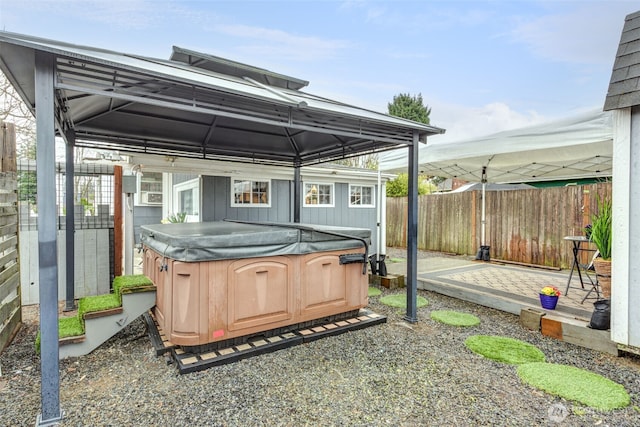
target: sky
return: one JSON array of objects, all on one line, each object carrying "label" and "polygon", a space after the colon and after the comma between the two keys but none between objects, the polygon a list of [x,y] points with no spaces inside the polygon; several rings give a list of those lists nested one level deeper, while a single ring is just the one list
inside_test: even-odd
[{"label": "sky", "polygon": [[432,137],[440,142],[460,140],[539,123],[603,106],[617,48],[626,15],[640,10],[638,1],[582,0],[525,0],[461,1],[453,0],[393,1],[371,0],[228,1],[142,0],[75,1],[60,0],[0,0],[0,30],[123,52],[168,59],[174,45],[226,58],[309,81],[304,91],[379,112],[387,112],[387,106],[397,94],[422,95],[424,104],[431,109],[431,124],[446,129],[446,134]]}]

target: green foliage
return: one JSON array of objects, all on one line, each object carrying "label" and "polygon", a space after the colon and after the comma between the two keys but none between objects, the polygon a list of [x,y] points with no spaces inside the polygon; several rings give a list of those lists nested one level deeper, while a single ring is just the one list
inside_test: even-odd
[{"label": "green foliage", "polygon": [[167,220],[162,222],[177,223],[182,223],[186,222],[186,218],[187,214],[186,212],[180,212],[175,214],[171,214],[165,219]]},{"label": "green foliage", "polygon": [[430,117],[431,109],[423,104],[422,95],[412,96],[408,94],[400,94],[393,97],[393,102],[388,104],[388,112],[390,115],[407,119],[426,124],[430,124]]},{"label": "green foliage", "polygon": [[95,208],[92,202],[90,201],[86,198],[81,198],[80,203],[83,207],[83,210],[90,213],[91,216],[93,216],[95,212]]},{"label": "green foliage", "polygon": [[604,260],[611,260],[612,230],[612,204],[610,200],[605,200],[598,198],[598,212],[592,216],[591,233],[590,237],[596,246],[601,256]]},{"label": "green foliage", "polygon": [[596,409],[605,411],[625,407],[630,404],[630,397],[623,386],[593,372],[571,366],[547,363],[527,363],[519,366],[517,370],[518,376],[526,383],[550,394],[583,404]]},{"label": "green foliage", "polygon": [[[406,197],[408,194],[408,174],[402,173],[392,180],[387,182],[386,187],[386,193],[387,197]],[[429,194],[430,190],[429,184],[425,181],[424,177],[420,176],[418,178],[418,194],[420,195]]]},{"label": "green foliage", "polygon": [[[18,145],[16,149],[17,153],[17,157],[20,159],[27,159],[36,160],[36,150],[37,146],[34,134],[31,136],[27,135],[26,137],[27,139],[22,141],[22,143]],[[32,124],[33,128],[35,129],[35,124]]]},{"label": "green foliage", "polygon": [[360,156],[352,157],[334,161],[333,163],[344,166],[355,168],[377,170],[379,162],[377,153],[372,154],[368,154]]},{"label": "green foliage", "polygon": [[467,347],[475,353],[490,359],[509,364],[520,364],[534,362],[545,362],[545,356],[538,348],[528,343],[507,337],[495,336],[477,335],[467,338],[464,343]]},{"label": "green foliage", "polygon": [[35,169],[31,171],[19,171],[17,175],[18,183],[18,187],[19,201],[23,202],[27,201],[30,205],[35,206],[36,204],[37,188],[36,173]]}]

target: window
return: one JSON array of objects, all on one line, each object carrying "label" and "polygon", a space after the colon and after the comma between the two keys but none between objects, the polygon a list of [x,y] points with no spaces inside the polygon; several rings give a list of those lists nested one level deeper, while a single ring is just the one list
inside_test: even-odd
[{"label": "window", "polygon": [[334,184],[306,182],[304,184],[304,206],[325,207],[334,207]]},{"label": "window", "polygon": [[162,172],[150,172],[146,171],[142,174],[137,174],[138,190],[136,204],[139,205],[157,205],[162,206],[163,200],[163,189]]},{"label": "window", "polygon": [[270,207],[270,190],[271,184],[269,180],[263,181],[232,179],[232,197],[231,206],[247,206]]},{"label": "window", "polygon": [[349,185],[349,192],[350,196],[349,205],[351,207],[374,207],[374,186],[362,185]]},{"label": "window", "polygon": [[196,178],[185,182],[174,185],[173,190],[173,213],[185,213],[186,215],[185,222],[199,222],[200,190],[200,179]]}]

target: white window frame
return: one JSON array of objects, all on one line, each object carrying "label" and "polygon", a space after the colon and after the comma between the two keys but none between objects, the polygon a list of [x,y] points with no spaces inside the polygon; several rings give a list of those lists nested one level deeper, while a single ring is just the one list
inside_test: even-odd
[{"label": "white window frame", "polygon": [[[271,179],[255,178],[233,178],[233,176],[230,180],[230,206],[233,207],[258,208],[267,208],[271,207],[272,192],[273,188]],[[241,182],[244,181],[249,181],[251,189],[250,196],[250,201],[246,203],[242,203],[236,202],[235,197],[235,186],[236,182]],[[257,203],[253,202],[254,195],[253,194],[253,184],[257,182],[262,182],[267,183],[267,203]]]},{"label": "white window frame", "polygon": [[[375,208],[375,202],[376,196],[375,185],[359,184],[349,184],[348,194],[349,208]],[[371,189],[371,204],[356,204],[352,203],[351,195],[352,187],[358,187],[362,188],[366,187]]]},{"label": "white window frame", "polygon": [[[304,181],[302,184],[303,192],[302,190],[303,207],[307,207],[318,208],[318,207],[327,208],[335,207],[335,200],[336,196],[335,189],[335,183],[331,182],[315,181]],[[307,193],[311,192],[311,189],[307,190],[308,184],[312,189],[315,185],[317,191],[318,186],[330,186],[331,203],[323,203],[325,204],[308,202]]]},{"label": "white window frame", "polygon": [[[137,186],[137,190],[135,194],[134,203],[135,206],[147,206],[162,207],[164,200],[163,188],[164,174],[160,172],[153,172],[138,173],[136,178]],[[142,181],[160,185],[160,189],[152,191],[143,191]],[[150,193],[155,197],[160,196],[160,200],[155,202],[148,202],[144,200]],[[159,180],[149,180],[149,177],[153,174],[154,176],[159,174],[160,178]],[[147,178],[143,178],[146,173]]]},{"label": "white window frame", "polygon": [[180,200],[179,193],[185,191],[192,191],[194,194],[194,201],[196,213],[193,215],[187,215],[186,222],[199,222],[201,209],[200,184],[200,178],[196,178],[177,184],[173,185],[173,198],[172,196],[173,213],[177,214],[179,211],[179,206]]}]

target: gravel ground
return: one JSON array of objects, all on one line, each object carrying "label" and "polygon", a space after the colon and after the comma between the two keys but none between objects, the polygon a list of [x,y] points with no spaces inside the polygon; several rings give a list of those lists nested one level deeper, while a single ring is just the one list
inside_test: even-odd
[{"label": "gravel ground", "polygon": [[[562,404],[569,414],[559,426],[640,426],[640,359],[630,356],[618,358],[555,340],[521,327],[516,316],[433,293],[419,291],[430,303],[418,311],[419,323],[411,325],[402,321],[403,312],[380,304],[377,297],[370,299],[370,309],[388,316],[387,323],[183,376],[163,357],[156,357],[149,340],[144,334],[144,322],[139,319],[91,354],[80,358],[61,361],[61,406],[65,413],[63,426],[455,426],[499,425],[530,426],[556,425],[548,416],[553,404]],[[539,347],[550,361],[589,369],[625,386],[631,397],[631,405],[624,409],[602,412],[551,396],[523,384],[517,376],[515,367],[487,360],[470,352],[463,344],[466,337],[477,334],[493,334],[521,339]],[[32,348],[37,326],[37,306],[23,309],[25,323],[14,341],[0,357],[0,426],[33,425],[40,410],[40,360]],[[437,323],[429,319],[430,310],[456,310],[474,314],[481,319],[481,325],[471,328],[457,328]],[[390,258],[403,255],[391,250]]]}]

